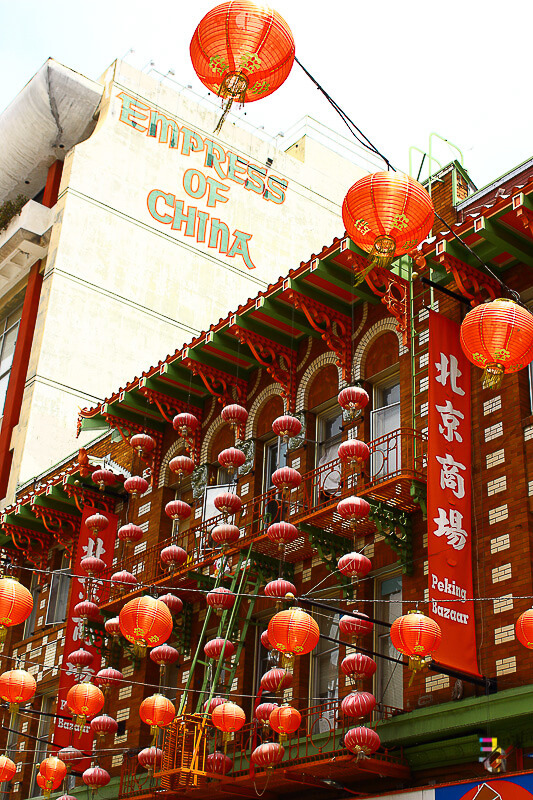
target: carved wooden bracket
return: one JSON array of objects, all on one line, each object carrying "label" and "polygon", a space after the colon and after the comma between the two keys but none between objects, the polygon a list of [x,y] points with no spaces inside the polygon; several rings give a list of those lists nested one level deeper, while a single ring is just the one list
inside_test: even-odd
[{"label": "carved wooden bracket", "polygon": [[295,378],[296,366],[296,353],[289,348],[275,342],[251,331],[244,329],[232,322],[229,328],[229,332],[237,336],[240,342],[248,346],[257,362],[263,366],[271,377],[282,386],[281,396],[283,396],[286,412],[294,412],[296,396],[296,382]]},{"label": "carved wooden bracket", "polygon": [[520,221],[522,225],[529,235],[533,236],[533,210],[524,204],[530,200],[526,200],[523,193],[519,193],[512,198],[512,207],[517,219]]},{"label": "carved wooden bracket", "polygon": [[343,380],[349,383],[351,376],[351,353],[352,347],[350,319],[344,315],[335,312],[330,308],[291,289],[285,293],[285,297],[297,308],[303,312],[312,328],[320,334],[322,339],[330,351],[334,352],[337,357],[337,366],[341,368]]},{"label": "carved wooden bracket", "polygon": [[110,427],[118,431],[124,443],[131,447],[130,440],[132,433],[147,433],[155,439],[155,447],[148,459],[138,456],[149,466],[151,473],[151,484],[153,487],[154,477],[159,471],[162,455],[162,446],[163,436],[161,432],[152,429],[143,424],[132,422],[104,412],[102,415]]},{"label": "carved wooden bracket", "polygon": [[23,552],[26,559],[38,569],[45,569],[48,557],[48,553],[53,541],[52,536],[29,529],[7,523],[0,523],[3,530],[11,539],[16,549]]},{"label": "carved wooden bracket", "polygon": [[72,559],[73,549],[78,537],[81,521],[79,516],[38,505],[32,500],[30,504],[31,510],[37,518],[41,520],[46,530],[51,534],[53,538],[63,546]]},{"label": "carved wooden bracket", "polygon": [[193,374],[199,376],[207,390],[214,397],[224,406],[235,402],[232,389],[236,389],[239,403],[244,403],[246,396],[246,381],[243,380],[210,366],[195,361],[185,355],[182,359],[182,364],[191,370]]},{"label": "carved wooden bracket", "polygon": [[474,307],[486,301],[488,296],[492,301],[501,295],[501,289],[499,283],[493,278],[485,274],[473,267],[445,252],[439,253],[439,242],[436,249],[436,260],[445,267],[447,273],[452,274],[457,287],[462,294],[470,301],[470,305]]},{"label": "carved wooden bracket", "polygon": [[103,493],[91,490],[79,485],[66,483],[66,477],[62,487],[62,489],[69,498],[74,499],[77,508],[82,514],[85,505],[89,505],[103,512],[113,512],[114,508],[115,499],[107,496]]},{"label": "carved wooden bracket", "polygon": [[[201,422],[202,418],[202,410],[189,404],[170,397],[163,393],[158,392],[141,385],[139,385],[139,391],[150,404],[155,404],[165,421],[172,424],[174,416],[183,412],[194,414]],[[201,430],[201,424],[196,430],[190,439],[185,440],[186,447],[192,459],[196,462],[196,455],[200,453]]]}]

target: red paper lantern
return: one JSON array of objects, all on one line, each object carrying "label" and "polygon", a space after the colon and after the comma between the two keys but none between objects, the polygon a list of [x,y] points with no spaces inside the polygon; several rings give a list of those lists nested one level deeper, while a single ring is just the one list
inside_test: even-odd
[{"label": "red paper lantern", "polygon": [[92,472],[91,477],[92,481],[98,485],[100,491],[105,491],[106,486],[111,486],[115,484],[117,477],[112,471],[102,468],[103,469],[98,469]]},{"label": "red paper lantern", "polygon": [[215,497],[213,501],[215,506],[219,512],[227,516],[231,516],[236,514],[242,509],[242,500],[237,494],[230,492],[225,492]]},{"label": "red paper lantern", "polygon": [[150,772],[152,772],[161,766],[163,752],[159,747],[151,747],[145,748],[138,753],[138,758],[139,764]]},{"label": "red paper lantern", "polygon": [[211,532],[211,536],[214,542],[223,546],[229,545],[235,543],[240,537],[240,531],[237,526],[229,524],[222,524],[214,527]]},{"label": "red paper lantern", "polygon": [[130,478],[126,479],[124,483],[124,487],[125,491],[129,493],[133,497],[143,494],[147,491],[149,484],[143,477],[139,476],[131,476]]},{"label": "red paper lantern", "polygon": [[104,695],[100,689],[91,683],[84,682],[73,686],[69,689],[66,700],[68,707],[73,715],[77,718],[76,723],[82,727],[85,723],[86,719],[94,716],[100,712],[104,705]]},{"label": "red paper lantern", "polygon": [[257,6],[247,0],[232,1],[221,4],[207,13],[198,25],[190,45],[191,60],[196,73],[203,85],[226,101],[225,111],[216,129],[219,130],[232,102],[252,102],[267,96],[279,88],[289,75],[295,57],[295,47],[292,34],[287,24],[277,12],[264,6]]},{"label": "red paper lantern", "polygon": [[160,667],[177,663],[179,659],[179,651],[165,643],[164,644],[154,648],[150,651],[150,659],[160,666]]},{"label": "red paper lantern", "polygon": [[274,649],[268,637],[268,631],[266,630],[261,633],[261,643],[266,649],[270,651]]},{"label": "red paper lantern", "polygon": [[207,700],[204,704],[204,709],[208,714],[212,714],[213,710],[220,705],[224,703],[229,702],[226,698],[218,697],[214,697],[210,700]]},{"label": "red paper lantern", "polygon": [[206,594],[206,603],[216,611],[220,612],[232,608],[235,602],[235,594],[225,587],[218,587]]},{"label": "red paper lantern", "polygon": [[223,659],[231,658],[235,652],[235,647],[232,642],[222,638],[216,638],[207,642],[204,646],[204,652],[207,657],[213,659],[217,659],[222,655]]},{"label": "red paper lantern", "polygon": [[293,542],[300,537],[300,533],[297,527],[290,523],[284,521],[280,522],[274,523],[268,527],[266,532],[267,536],[271,541],[276,543],[281,547],[285,546]]},{"label": "red paper lantern", "polygon": [[275,693],[283,691],[291,686],[293,682],[293,674],[287,670],[280,668],[272,668],[261,677],[260,685],[263,690],[270,693]]},{"label": "red paper lantern", "polygon": [[207,771],[216,774],[227,775],[233,768],[233,760],[222,752],[216,751],[213,753],[208,755],[206,761]]},{"label": "red paper lantern", "polygon": [[299,487],[302,481],[302,476],[298,471],[290,467],[283,467],[276,470],[272,475],[271,479],[274,486],[282,491],[291,491]]},{"label": "red paper lantern", "polygon": [[139,542],[143,535],[143,531],[141,527],[132,523],[127,523],[119,528],[118,533],[118,538],[122,541],[129,543],[134,543]]},{"label": "red paper lantern", "polygon": [[27,702],[32,699],[35,694],[36,688],[36,682],[34,677],[28,671],[21,669],[15,669],[4,672],[0,676],[0,697],[10,704],[10,712],[17,712],[19,704]]},{"label": "red paper lantern", "polygon": [[409,657],[409,665],[412,670],[417,670],[423,667],[425,659],[430,656],[439,646],[442,635],[440,627],[437,622],[416,610],[412,610],[407,614],[396,619],[393,623],[390,631],[390,635],[393,646],[400,652]]},{"label": "red paper lantern", "polygon": [[282,761],[285,753],[284,747],[280,744],[275,742],[266,742],[256,747],[252,752],[250,759],[255,766],[262,768],[270,769],[275,765]]},{"label": "red paper lantern", "polygon": [[67,662],[76,667],[78,675],[93,662],[94,658],[93,654],[82,647],[70,653],[67,657]]},{"label": "red paper lantern", "polygon": [[344,715],[357,718],[361,718],[369,714],[376,707],[376,699],[373,694],[366,692],[354,692],[343,698],[341,705],[341,709]]},{"label": "red paper lantern", "polygon": [[520,615],[516,623],[516,634],[519,641],[528,649],[533,649],[533,609],[528,609]]},{"label": "red paper lantern", "polygon": [[518,371],[528,365],[533,358],[533,317],[529,311],[512,300],[501,298],[479,305],[468,312],[461,325],[461,345],[466,356],[475,365],[483,369],[483,388],[497,388],[501,383],[504,375]]},{"label": "red paper lantern", "polygon": [[89,620],[96,621],[99,619],[100,611],[97,605],[93,601],[84,600],[74,606],[73,613],[73,617],[79,617],[85,621]]},{"label": "red paper lantern", "polygon": [[368,756],[372,754],[378,750],[381,744],[379,736],[376,732],[369,728],[363,726],[348,730],[344,737],[344,745],[349,751],[357,755],[362,754]]},{"label": "red paper lantern", "polygon": [[370,270],[374,265],[388,267],[393,259],[410,252],[429,235],[434,219],[434,210],[431,198],[422,185],[408,175],[390,172],[377,172],[359,179],[349,190],[342,205],[342,217],[348,235],[358,247],[370,254]]},{"label": "red paper lantern", "polygon": [[248,418],[248,411],[242,406],[238,404],[229,404],[224,407],[221,412],[221,417],[224,422],[228,423],[233,427],[244,426]]},{"label": "red paper lantern", "polygon": [[177,415],[173,418],[173,427],[178,433],[181,438],[186,439],[190,439],[200,424],[198,418],[192,414],[184,412]]},{"label": "red paper lantern", "polygon": [[372,565],[370,560],[361,553],[351,552],[340,557],[338,561],[338,568],[341,573],[347,576],[360,579],[366,576],[370,570]]},{"label": "red paper lantern", "polygon": [[96,790],[107,785],[110,782],[111,778],[108,772],[103,768],[96,766],[97,767],[92,767],[84,771],[82,778],[85,784],[91,789]]},{"label": "red paper lantern", "polygon": [[104,694],[112,686],[120,685],[124,679],[123,673],[109,666],[98,671],[95,677],[96,683],[103,688]]},{"label": "red paper lantern", "polygon": [[14,762],[9,758],[4,755],[0,755],[0,782],[8,782],[12,780],[16,773],[16,766]]},{"label": "red paper lantern", "polygon": [[39,771],[36,776],[36,782],[39,787],[44,791],[46,796],[49,796],[50,792],[58,789],[61,784],[62,779],[57,778],[49,782]]},{"label": "red paper lantern", "polygon": [[192,459],[184,455],[180,455],[173,458],[169,463],[169,469],[181,479],[184,476],[191,475],[195,467]]},{"label": "red paper lantern", "polygon": [[239,731],[245,723],[246,717],[243,709],[233,702],[227,702],[216,707],[212,712],[211,717],[213,726],[224,733],[233,733]]},{"label": "red paper lantern", "polygon": [[218,456],[218,460],[221,466],[231,471],[234,471],[242,467],[246,460],[245,454],[242,450],[232,447],[230,447],[220,452]]},{"label": "red paper lantern", "polygon": [[289,705],[283,705],[274,709],[270,716],[269,721],[271,728],[285,738],[295,732],[301,724],[301,714],[293,707]]},{"label": "red paper lantern", "polygon": [[263,726],[267,727],[269,723],[270,716],[273,711],[279,707],[277,703],[264,702],[258,705],[255,711],[254,715],[258,722],[260,722]]},{"label": "red paper lantern", "polygon": [[139,707],[139,714],[142,721],[151,726],[152,733],[158,729],[166,727],[172,722],[176,715],[176,711],[173,703],[161,694],[157,693],[142,701]]},{"label": "red paper lantern", "polygon": [[116,734],[118,727],[117,721],[108,715],[104,714],[96,717],[91,721],[90,726],[91,730],[98,738],[102,738],[108,734]]},{"label": "red paper lantern", "polygon": [[118,637],[120,633],[120,628],[119,617],[114,617],[105,621],[104,626],[107,634],[113,637]]},{"label": "red paper lantern", "polygon": [[351,653],[342,660],[341,665],[341,670],[345,675],[350,677],[354,680],[357,680],[370,677],[374,675],[377,669],[377,663],[370,657],[361,653]]},{"label": "red paper lantern", "polygon": [[57,755],[67,766],[67,773],[72,765],[85,758],[84,754],[78,749],[70,745],[66,746],[68,747],[63,748],[58,751]]},{"label": "red paper lantern", "polygon": [[161,550],[160,557],[162,562],[174,569],[183,565],[187,562],[187,552],[177,545],[169,545]]},{"label": "red paper lantern", "polygon": [[284,415],[275,419],[272,425],[272,429],[276,436],[287,438],[290,437],[296,437],[301,433],[302,425],[299,419],[290,415]]},{"label": "red paper lantern", "polygon": [[287,610],[277,613],[270,621],[268,627],[268,636],[275,649],[282,652],[286,663],[290,663],[295,655],[304,655],[312,651],[318,643],[320,634],[318,624],[311,616],[297,607],[293,607]]},{"label": "red paper lantern", "polygon": [[188,503],[180,500],[172,500],[165,505],[165,513],[172,519],[184,520],[190,517],[192,509]]},{"label": "red paper lantern", "polygon": [[109,523],[109,519],[105,515],[97,513],[86,518],[85,523],[86,527],[94,533],[92,534],[97,534],[101,532],[106,529]]},{"label": "red paper lantern", "polygon": [[159,600],[165,604],[169,609],[174,616],[178,615],[183,609],[183,602],[178,596],[168,593],[159,597]]},{"label": "red paper lantern", "polygon": [[264,589],[264,594],[268,597],[279,599],[285,599],[287,595],[292,595],[287,599],[293,599],[296,594],[296,587],[290,582],[283,579],[277,579],[268,583],[267,583]]},{"label": "red paper lantern", "polygon": [[66,764],[56,756],[52,756],[43,760],[40,765],[39,772],[42,776],[44,778],[45,784],[44,788],[49,791],[59,786],[66,775],[67,771]]},{"label": "red paper lantern", "polygon": [[343,615],[339,621],[339,630],[342,636],[348,638],[353,643],[356,639],[356,638],[372,631],[373,629],[373,623],[368,619],[367,615],[359,614],[366,619],[362,619],[349,615]]},{"label": "red paper lantern", "polygon": [[139,455],[147,455],[153,451],[156,443],[153,437],[144,433],[132,435],[130,440],[130,444]]},{"label": "red paper lantern", "polygon": [[362,498],[354,496],[350,496],[338,502],[336,509],[342,519],[354,525],[357,520],[368,516],[370,511],[370,504]]},{"label": "red paper lantern", "polygon": [[106,564],[102,559],[92,556],[87,556],[80,560],[80,566],[88,575],[90,577],[101,574],[106,568]]},{"label": "red paper lantern", "polygon": [[342,463],[353,466],[357,464],[360,468],[369,458],[370,453],[368,445],[364,442],[356,439],[351,439],[341,443],[338,449],[338,456]]},{"label": "red paper lantern", "polygon": [[111,576],[111,582],[112,586],[118,586],[122,593],[123,593],[130,587],[136,586],[138,582],[136,577],[131,573],[126,570],[122,570],[115,573]]},{"label": "red paper lantern", "polygon": [[339,393],[337,399],[339,404],[344,410],[348,412],[350,418],[354,419],[358,412],[359,412],[368,405],[370,399],[368,393],[360,387],[354,386],[343,388]]},{"label": "red paper lantern", "polygon": [[126,639],[134,644],[138,652],[143,655],[147,646],[152,647],[162,644],[171,636],[173,625],[172,616],[166,605],[160,601],[148,596],[129,600],[120,612],[119,617],[121,632]]}]

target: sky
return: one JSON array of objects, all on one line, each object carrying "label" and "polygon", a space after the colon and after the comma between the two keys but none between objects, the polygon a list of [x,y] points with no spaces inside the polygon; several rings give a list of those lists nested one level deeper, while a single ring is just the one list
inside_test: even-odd
[{"label": "sky", "polygon": [[[304,66],[397,168],[408,171],[410,146],[428,152],[432,132],[462,150],[464,165],[479,188],[532,156],[533,103],[530,98],[530,59],[528,38],[533,18],[532,0],[510,0],[498,4],[493,0],[410,0],[361,3],[357,0],[278,0],[273,5],[291,27],[296,43],[296,54]],[[165,73],[172,68],[178,81],[204,93],[189,59],[189,44],[196,25],[217,0],[142,2],[138,0],[93,0],[89,3],[72,0],[0,0],[0,110],[6,107],[49,56],[95,80],[114,59],[123,57],[137,68]],[[245,107],[246,119],[275,135],[285,131],[306,114],[345,134],[344,124],[296,63],[287,81],[275,94]],[[433,155],[443,165],[459,155],[451,145],[433,136]],[[417,173],[421,155],[413,150],[413,173]]]}]

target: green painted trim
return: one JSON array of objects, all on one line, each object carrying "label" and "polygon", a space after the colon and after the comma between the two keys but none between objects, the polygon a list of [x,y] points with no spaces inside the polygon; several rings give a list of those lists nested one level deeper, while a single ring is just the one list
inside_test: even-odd
[{"label": "green painted trim", "polygon": [[428,743],[404,749],[404,755],[412,771],[431,769],[446,765],[477,762],[480,755],[480,748],[479,737],[476,733],[471,735],[437,742]]},{"label": "green painted trim", "polygon": [[530,240],[491,218],[483,217],[479,222],[480,224],[476,227],[477,220],[474,224],[476,233],[486,240],[499,247],[504,251],[508,252],[520,261],[529,266],[533,266],[533,251]]}]

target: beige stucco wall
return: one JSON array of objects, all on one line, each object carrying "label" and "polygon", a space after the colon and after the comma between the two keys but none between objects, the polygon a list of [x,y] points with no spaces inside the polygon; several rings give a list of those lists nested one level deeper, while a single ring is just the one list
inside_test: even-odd
[{"label": "beige stucco wall", "polygon": [[[10,490],[60,460],[89,438],[87,434],[75,440],[77,409],[95,404],[208,326],[343,233],[339,209],[347,188],[369,168],[350,162],[317,142],[306,140],[303,161],[238,127],[228,121],[218,136],[212,134],[218,115],[161,83],[119,62],[108,70],[103,103],[95,133],[67,154],[46,266],[43,292],[20,423],[13,433],[14,465]],[[196,130],[200,141],[210,139],[219,147],[266,169],[267,159],[273,159],[268,171],[288,183],[283,204],[272,202],[234,181],[223,179],[205,162],[206,151],[183,154],[181,137],[176,148],[165,143],[126,122],[121,93],[137,98],[137,108],[149,107],[175,120],[178,126]],[[155,188],[228,224],[230,247],[236,230],[250,234],[249,253],[255,268],[250,270],[238,252],[233,258],[152,217],[146,199]],[[207,207],[206,196],[194,200],[184,189],[184,172],[192,168],[228,187],[226,202]],[[160,198],[155,207],[161,215],[173,210]]]}]

